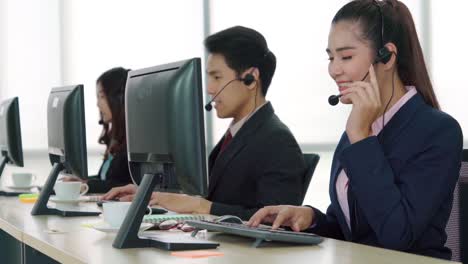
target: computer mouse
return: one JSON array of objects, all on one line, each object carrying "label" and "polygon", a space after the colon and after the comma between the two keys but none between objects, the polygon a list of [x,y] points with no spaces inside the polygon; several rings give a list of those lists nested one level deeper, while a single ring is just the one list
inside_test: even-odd
[{"label": "computer mouse", "polygon": [[231,215],[223,215],[225,216],[221,216],[215,219],[214,222],[221,223],[228,223],[243,224],[243,221],[239,217]]},{"label": "computer mouse", "polygon": [[[163,214],[167,213],[168,211],[162,208],[158,207],[151,207],[151,209],[152,215]],[[149,213],[149,209],[148,208],[145,212],[145,214]]]},{"label": "computer mouse", "polygon": [[110,202],[116,202],[120,200],[117,198],[113,198],[115,199],[107,200],[100,200],[96,201],[97,206],[102,207],[103,205],[103,203]]}]

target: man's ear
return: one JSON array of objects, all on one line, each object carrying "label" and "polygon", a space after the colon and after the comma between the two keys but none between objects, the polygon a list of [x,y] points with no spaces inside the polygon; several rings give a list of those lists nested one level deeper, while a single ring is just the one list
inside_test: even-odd
[{"label": "man's ear", "polygon": [[[257,67],[252,67],[248,69],[243,73],[242,77],[245,81],[246,77],[250,74],[253,78],[253,79],[254,80],[249,83],[245,83],[244,81],[244,85],[246,85],[249,90],[255,89],[258,85],[260,78],[260,73]],[[247,78],[248,80],[248,77]]]}]

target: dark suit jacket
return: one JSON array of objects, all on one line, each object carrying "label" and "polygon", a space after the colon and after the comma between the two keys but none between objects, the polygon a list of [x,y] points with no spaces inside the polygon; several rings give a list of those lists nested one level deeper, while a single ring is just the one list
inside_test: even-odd
[{"label": "dark suit jacket", "polygon": [[106,175],[106,179],[103,181],[100,177],[101,172],[104,161],[100,168],[97,176],[91,177],[88,179],[89,193],[105,193],[114,187],[122,186],[127,184],[132,183],[128,167],[128,161],[126,149],[117,153],[115,153]]},{"label": "dark suit jacket", "polygon": [[297,205],[302,202],[302,187],[305,170],[305,163],[300,149],[293,135],[274,113],[273,107],[268,103],[255,112],[241,128],[223,152],[218,156],[223,139],[216,145],[209,157],[209,183],[208,200],[212,201],[211,214],[218,215],[235,215],[247,220],[259,209],[268,205],[290,204]]},{"label": "dark suit jacket", "polygon": [[[444,245],[447,237],[445,229],[452,207],[453,193],[459,174],[463,144],[462,130],[456,120],[444,113],[428,106],[419,94],[415,94],[393,117],[377,137],[373,136],[351,145],[345,133],[339,142],[333,158],[329,193],[330,192],[331,203],[325,215],[315,208],[317,225],[309,231],[325,236],[381,247],[441,258],[450,259],[452,253]],[[336,190],[336,181],[341,168],[345,170],[349,179],[348,195],[351,224],[351,231],[347,226],[343,213],[338,202]]]}]

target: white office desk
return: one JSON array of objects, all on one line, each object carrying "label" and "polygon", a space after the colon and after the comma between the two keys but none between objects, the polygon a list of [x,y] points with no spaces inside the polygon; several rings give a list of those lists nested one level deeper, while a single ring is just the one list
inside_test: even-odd
[{"label": "white office desk", "polygon": [[[31,204],[22,204],[15,198],[0,197],[0,228],[23,243],[62,263],[185,263],[308,263],[337,263],[341,264],[354,263],[407,263],[420,264],[453,263],[452,262],[426,257],[331,239],[326,239],[319,246],[302,246],[280,245],[271,243],[262,248],[251,248],[253,241],[252,239],[222,234],[208,233],[206,238],[220,243],[218,250],[225,256],[196,259],[188,259],[171,256],[170,252],[152,248],[132,249],[116,249],[111,246],[116,235],[103,233],[81,225],[85,222],[99,221],[100,217],[87,217],[65,218],[57,216],[30,216]],[[163,234],[174,235],[190,235],[189,233],[169,232]],[[58,233],[49,233],[54,229]]]}]

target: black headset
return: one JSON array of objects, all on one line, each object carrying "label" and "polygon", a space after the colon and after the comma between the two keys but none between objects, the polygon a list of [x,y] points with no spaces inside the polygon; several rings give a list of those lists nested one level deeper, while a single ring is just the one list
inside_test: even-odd
[{"label": "black headset", "polygon": [[[242,81],[247,87],[255,81],[254,75],[253,77],[252,73],[247,73],[244,78],[239,78],[238,80]],[[267,47],[267,51],[264,54],[262,60],[263,62],[266,59],[270,52],[270,51]]]},{"label": "black headset", "polygon": [[[379,49],[378,50],[375,63],[381,62],[385,65],[391,58],[392,54],[393,54],[397,55],[395,53],[390,51],[385,45],[384,47],[384,38],[383,40],[384,32],[384,18],[381,5],[380,4],[377,0],[372,1],[377,5],[380,14],[381,20],[381,45]],[[391,96],[387,103],[386,104],[383,112],[382,121],[382,131],[381,129],[382,139],[383,139],[384,132],[385,130],[385,114],[387,110],[394,95],[394,93],[395,87],[393,81],[393,77],[392,79],[392,91]]]},{"label": "black headset", "polygon": [[380,47],[377,51],[376,60],[375,58],[374,64],[381,62],[384,64],[388,63],[393,53],[384,45],[384,18],[381,5],[378,1],[374,0],[373,2],[378,8],[379,13],[381,18],[381,30]]},{"label": "black headset", "polygon": [[[244,78],[239,78],[238,80],[242,81],[247,86],[248,86],[254,82],[255,80],[254,76],[250,73],[247,73]],[[267,47],[267,51],[264,54],[262,60],[263,62],[267,57],[270,53],[271,53],[269,49]]]},{"label": "black headset", "polygon": [[249,73],[247,74],[246,74],[244,78],[239,78],[240,82],[241,81],[247,86],[251,85],[255,80],[254,76],[250,73]]}]

